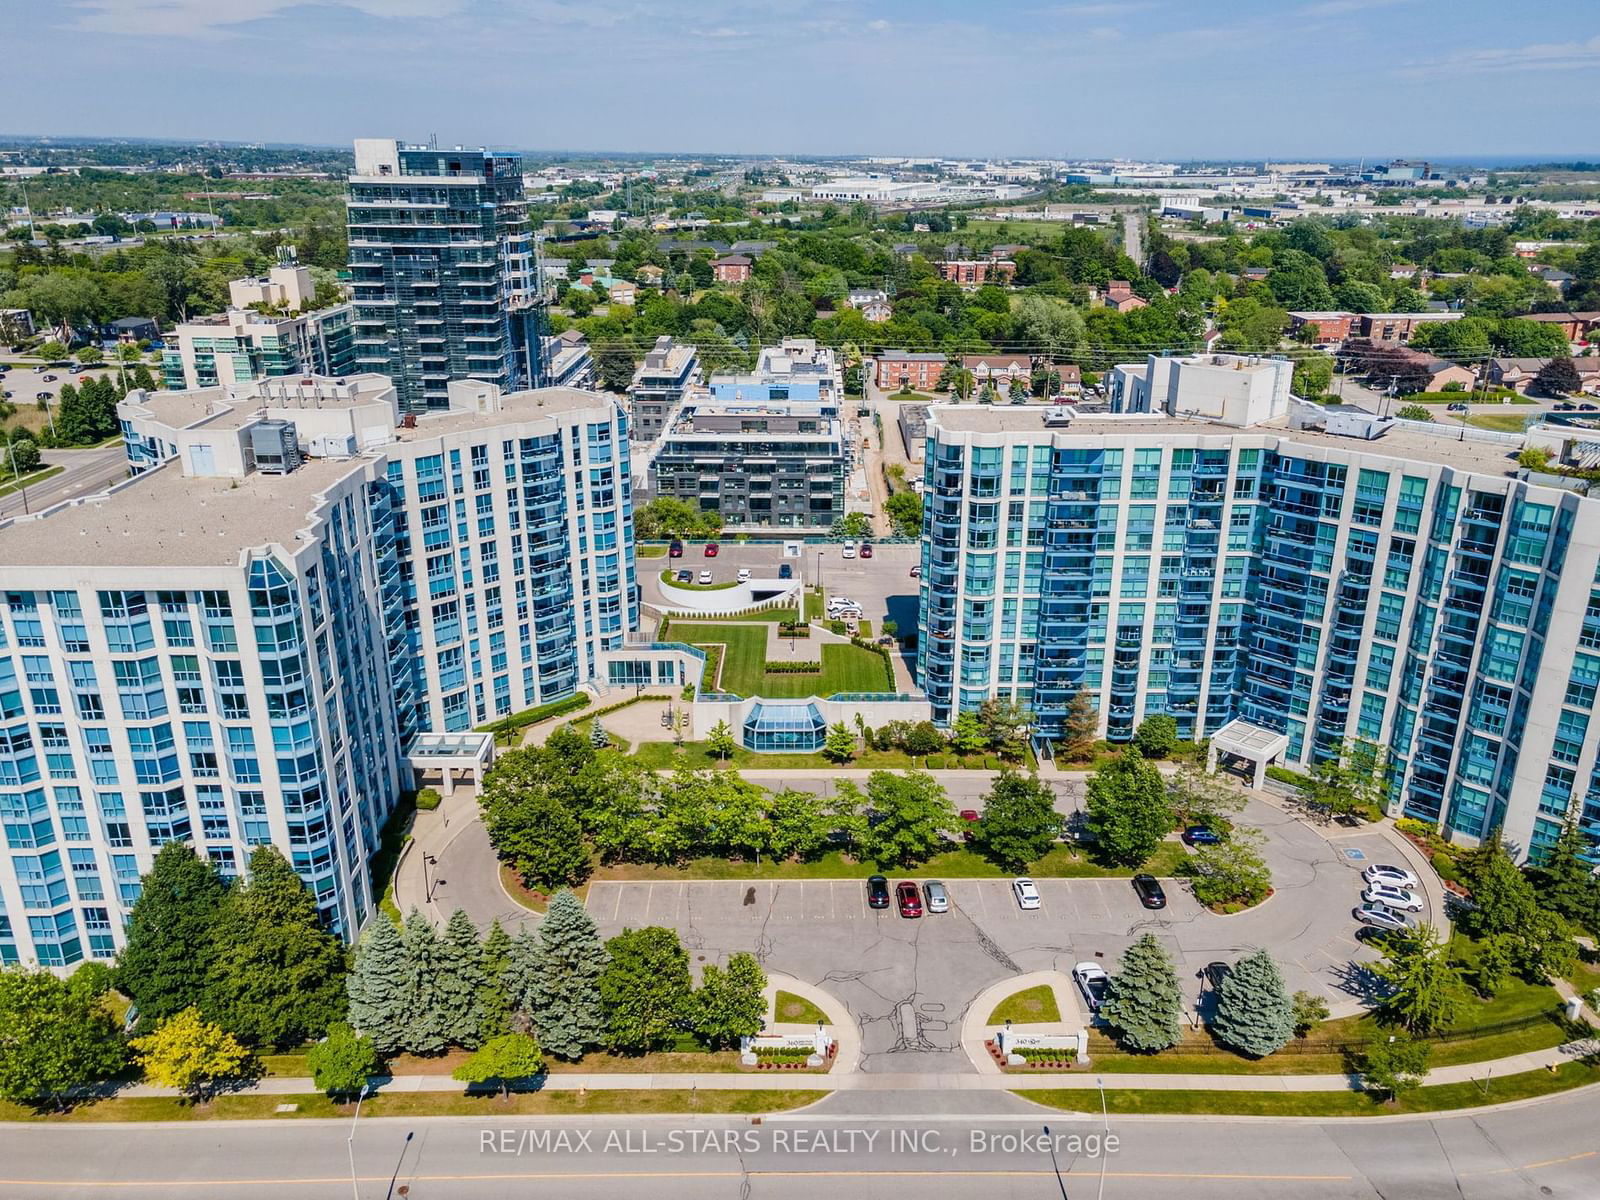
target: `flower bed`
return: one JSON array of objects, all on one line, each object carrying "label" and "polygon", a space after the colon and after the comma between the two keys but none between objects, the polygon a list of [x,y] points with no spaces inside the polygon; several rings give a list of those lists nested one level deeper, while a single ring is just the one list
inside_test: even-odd
[{"label": "flower bed", "polygon": [[997,1064],[1004,1070],[1013,1072],[1028,1071],[1069,1070],[1078,1066],[1076,1050],[1068,1047],[1056,1048],[1021,1048],[1013,1052],[1025,1060],[1025,1066],[1010,1065],[995,1039],[985,1041],[985,1048]]}]

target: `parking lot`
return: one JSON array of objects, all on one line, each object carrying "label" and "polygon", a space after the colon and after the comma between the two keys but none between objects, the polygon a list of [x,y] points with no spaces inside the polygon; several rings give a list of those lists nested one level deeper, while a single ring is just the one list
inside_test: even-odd
[{"label": "parking lot", "polygon": [[[1267,828],[1275,895],[1240,915],[1220,916],[1201,909],[1181,880],[1165,881],[1167,904],[1162,910],[1144,910],[1127,879],[1037,879],[1042,904],[1033,911],[1019,908],[1007,879],[945,879],[952,909],[914,919],[868,907],[863,879],[770,882],[591,882],[586,905],[606,936],[652,923],[678,929],[692,956],[708,962],[742,949],[755,952],[769,968],[815,982],[838,996],[861,1025],[865,1071],[969,1071],[958,1041],[962,1015],[981,990],[1010,975],[1049,968],[1068,973],[1076,961],[1097,960],[1113,972],[1123,950],[1143,933],[1152,933],[1173,956],[1192,1011],[1201,993],[1200,971],[1211,961],[1232,961],[1264,945],[1281,964],[1289,991],[1307,989],[1340,1001],[1367,995],[1373,982],[1366,967],[1377,955],[1369,939],[1358,937],[1351,911],[1359,902],[1362,868],[1395,858],[1391,845],[1377,832],[1332,837],[1276,809],[1253,802],[1245,819]],[[926,882],[927,875],[898,872],[889,878]],[[1419,919],[1439,920],[1426,909]]]}]

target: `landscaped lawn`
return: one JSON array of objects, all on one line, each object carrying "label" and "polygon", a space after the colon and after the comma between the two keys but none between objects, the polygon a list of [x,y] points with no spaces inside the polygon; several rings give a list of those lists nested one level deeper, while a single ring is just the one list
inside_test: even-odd
[{"label": "landscaped lawn", "polygon": [[636,558],[654,558],[665,557],[668,553],[668,546],[664,544],[637,543],[635,549]]},{"label": "landscaped lawn", "polygon": [[1061,1016],[1052,987],[1046,983],[1016,992],[995,1007],[986,1023],[990,1025],[1000,1025],[1006,1022],[1031,1023],[1060,1022]]},{"label": "landscaped lawn", "polygon": [[[879,865],[856,860],[834,850],[810,861],[748,862],[709,857],[690,860],[679,866],[630,863],[602,864],[594,873],[591,881],[775,880],[863,879],[880,871]],[[1093,863],[1065,845],[1058,845],[1031,867],[1027,874],[1037,878],[1096,878],[1129,877],[1138,870],[1169,878],[1185,853],[1177,843],[1165,843],[1140,869],[1109,868]],[[1011,878],[1013,873],[1003,870],[964,846],[939,853],[915,868],[881,868],[896,875],[930,879],[975,878]]]},{"label": "landscaped lawn", "polygon": [[1517,413],[1506,412],[1502,413],[1473,413],[1466,419],[1469,425],[1478,428],[1503,432],[1522,433],[1526,426],[1528,417]]},{"label": "landscaped lawn", "polygon": [[[1187,1031],[1180,1046],[1154,1055],[1128,1054],[1117,1049],[1115,1043],[1099,1029],[1090,1032],[1090,1055],[1098,1070],[1132,1073],[1318,1074],[1340,1073],[1352,1069],[1345,1052],[1358,1053],[1379,1026],[1371,1015],[1359,1015],[1323,1022],[1304,1039],[1265,1059],[1251,1060],[1215,1043],[1205,1031]],[[1513,976],[1491,1000],[1472,999],[1445,1037],[1435,1042],[1428,1066],[1437,1067],[1478,1062],[1547,1049],[1570,1040],[1572,1032],[1558,1017],[1561,1001],[1553,986],[1528,983]],[[1470,941],[1456,938],[1456,953],[1469,961],[1473,953]],[[1496,1031],[1496,1026],[1527,1020],[1524,1027]]]},{"label": "landscaped lawn", "polygon": [[714,582],[710,584],[701,584],[693,582],[680,582],[675,579],[676,570],[671,567],[661,572],[660,577],[662,583],[681,589],[695,591],[713,591],[730,589],[739,585],[736,581]]},{"label": "landscaped lawn", "polygon": [[[1327,1092],[1261,1092],[1106,1088],[1107,1110],[1121,1114],[1172,1114],[1183,1113],[1278,1116],[1377,1116],[1471,1108],[1546,1095],[1600,1082],[1600,1067],[1571,1061],[1554,1072],[1540,1070],[1492,1079],[1487,1088],[1476,1082],[1422,1087],[1406,1094],[1397,1105],[1387,1105],[1365,1093],[1349,1091]],[[1097,1090],[1016,1089],[1018,1094],[1037,1103],[1075,1112],[1099,1112],[1101,1101]]]},{"label": "landscaped lawn", "polygon": [[[998,770],[1007,763],[995,755],[960,756],[948,753],[916,758],[897,750],[866,750],[844,764],[830,761],[819,753],[790,752],[768,753],[751,751],[738,746],[726,760],[714,755],[704,742],[686,742],[681,748],[670,742],[646,742],[639,745],[633,755],[635,760],[655,769],[673,769],[680,765],[699,767],[725,765],[749,769],[836,769],[842,765],[853,769],[959,769]],[[1010,763],[1019,770],[1034,763],[1030,753],[1027,763]]]},{"label": "landscaped lawn", "polygon": [[851,644],[817,644],[821,671],[814,673],[770,673],[766,671],[768,633],[764,622],[720,624],[680,621],[670,623],[671,638],[701,646],[720,643],[725,646],[719,679],[707,682],[705,687],[748,697],[799,698],[813,695],[826,696],[839,692],[893,692],[893,681],[880,653]]},{"label": "landscaped lawn", "polygon": [[776,993],[774,1007],[776,1021],[782,1023],[793,1023],[814,1024],[819,1022],[827,1023],[826,1015],[813,1003],[793,993],[781,990]]}]

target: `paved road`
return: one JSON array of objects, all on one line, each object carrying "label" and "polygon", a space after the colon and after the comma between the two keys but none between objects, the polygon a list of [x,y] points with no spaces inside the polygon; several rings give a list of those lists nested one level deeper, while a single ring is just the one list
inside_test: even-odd
[{"label": "paved road", "polygon": [[63,465],[63,471],[38,485],[27,488],[25,492],[12,492],[0,497],[0,519],[21,514],[25,511],[36,512],[68,498],[95,493],[126,477],[126,456],[122,442],[88,449],[51,449],[43,452],[44,460],[49,465]]},{"label": "paved road", "polygon": [[[1463,1117],[1332,1122],[1213,1119],[1110,1118],[1041,1110],[1011,1098],[984,1096],[982,1112],[965,1113],[946,1093],[921,1092],[834,1097],[803,1113],[749,1117],[363,1118],[353,1136],[348,1121],[275,1121],[157,1125],[0,1127],[0,1193],[14,1200],[75,1200],[111,1196],[214,1197],[284,1196],[358,1200],[519,1198],[705,1200],[799,1200],[824,1194],[874,1199],[925,1194],[947,1200],[1015,1200],[1098,1194],[1116,1200],[1279,1200],[1286,1196],[1318,1200],[1517,1200],[1529,1197],[1584,1200],[1600,1193],[1591,1093]],[[1049,1124],[1064,1184],[1059,1192],[1041,1129]]]},{"label": "paved road", "polygon": [[1125,254],[1142,270],[1144,265],[1142,239],[1145,215],[1142,211],[1124,214],[1123,221]]}]

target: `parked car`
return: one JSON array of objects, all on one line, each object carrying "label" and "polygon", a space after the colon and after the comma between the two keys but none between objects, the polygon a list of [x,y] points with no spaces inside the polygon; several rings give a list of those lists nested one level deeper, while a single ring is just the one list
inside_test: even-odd
[{"label": "parked car", "polygon": [[1156,878],[1148,874],[1138,874],[1133,877],[1132,885],[1143,907],[1147,909],[1156,910],[1164,908],[1167,902],[1164,891]]},{"label": "parked car", "polygon": [[886,909],[890,903],[890,894],[887,878],[881,875],[874,875],[869,877],[866,884],[867,890],[867,901],[870,908],[875,909]]},{"label": "parked car", "polygon": [[978,822],[981,818],[980,811],[968,808],[960,810],[958,814],[961,820],[967,822]]},{"label": "parked car", "polygon": [[1363,880],[1369,884],[1379,883],[1402,889],[1411,890],[1418,888],[1419,882],[1415,874],[1403,867],[1384,864],[1375,864],[1366,868],[1362,873]]},{"label": "parked car", "polygon": [[737,572],[736,577],[737,582],[747,582],[751,577],[751,572],[749,568],[740,567]]},{"label": "parked car", "polygon": [[1451,403],[1447,405],[1447,412],[1468,412],[1468,406],[1464,403]]},{"label": "parked car", "polygon": [[1593,403],[1583,403],[1578,406],[1580,411],[1595,411],[1600,408],[1600,407]]},{"label": "parked car", "polygon": [[694,580],[694,571],[687,569],[677,571],[676,580],[681,583],[692,583]]},{"label": "parked car", "polygon": [[51,393],[47,391],[40,391],[36,393],[35,400],[46,401],[51,398]]},{"label": "parked car", "polygon": [[958,815],[965,826],[962,832],[963,841],[970,843],[974,840],[976,824],[981,820],[980,814],[977,810],[969,809],[964,809],[959,811]]},{"label": "parked car", "polygon": [[852,559],[856,558],[857,552],[857,545],[854,540],[844,542],[841,551],[842,558],[847,559]]},{"label": "parked car", "polygon": [[949,898],[948,893],[943,883],[939,881],[927,881],[923,886],[924,897],[926,904],[926,911],[930,914],[946,913],[949,909]]},{"label": "parked car", "polygon": [[1028,910],[1038,909],[1041,905],[1041,898],[1036,885],[1031,878],[1019,877],[1013,881],[1013,892],[1020,909]]},{"label": "parked car", "polygon": [[1199,974],[1206,985],[1213,991],[1218,991],[1231,970],[1230,964],[1222,961],[1212,961],[1203,968]]},{"label": "parked car", "polygon": [[912,578],[920,578],[922,573],[922,569],[920,564],[916,564],[910,568],[909,575]]},{"label": "parked car", "polygon": [[704,557],[717,557],[720,548],[718,543],[714,542],[705,543],[704,552]]},{"label": "parked car", "polygon": [[911,881],[901,881],[895,885],[896,901],[901,918],[920,918],[923,914],[923,904],[917,884]]},{"label": "parked car", "polygon": [[698,583],[701,585],[709,585],[714,581],[711,570],[700,570],[698,577]]},{"label": "parked car", "polygon": [[1362,893],[1361,898],[1365,903],[1382,905],[1392,908],[1409,912],[1420,912],[1424,906],[1422,898],[1410,890],[1381,883],[1373,883]]},{"label": "parked car", "polygon": [[1095,1015],[1106,996],[1109,985],[1109,974],[1096,962],[1079,962],[1072,970],[1072,976],[1090,1013]]},{"label": "parked car", "polygon": [[858,604],[850,598],[840,595],[835,595],[828,598],[826,609],[831,612],[840,608],[859,608]]},{"label": "parked car", "polygon": [[684,546],[681,540],[673,539],[669,545],[669,556],[673,558],[683,557],[684,552]]},{"label": "parked car", "polygon": [[1418,928],[1418,921],[1412,916],[1382,904],[1367,904],[1353,909],[1352,915],[1359,924],[1384,932],[1408,932]]},{"label": "parked car", "polygon": [[44,382],[54,382],[58,380],[58,376],[51,374],[46,374],[42,377]]},{"label": "parked car", "polygon": [[791,564],[784,563],[779,565],[778,574],[778,578],[786,580],[793,578],[793,569]]},{"label": "parked car", "polygon": [[1207,846],[1219,844],[1223,839],[1219,834],[1204,826],[1192,826],[1185,829],[1182,835],[1182,841],[1191,846]]},{"label": "parked car", "polygon": [[863,543],[860,548],[859,555],[861,559],[871,559],[873,556],[873,547],[869,544]]}]

